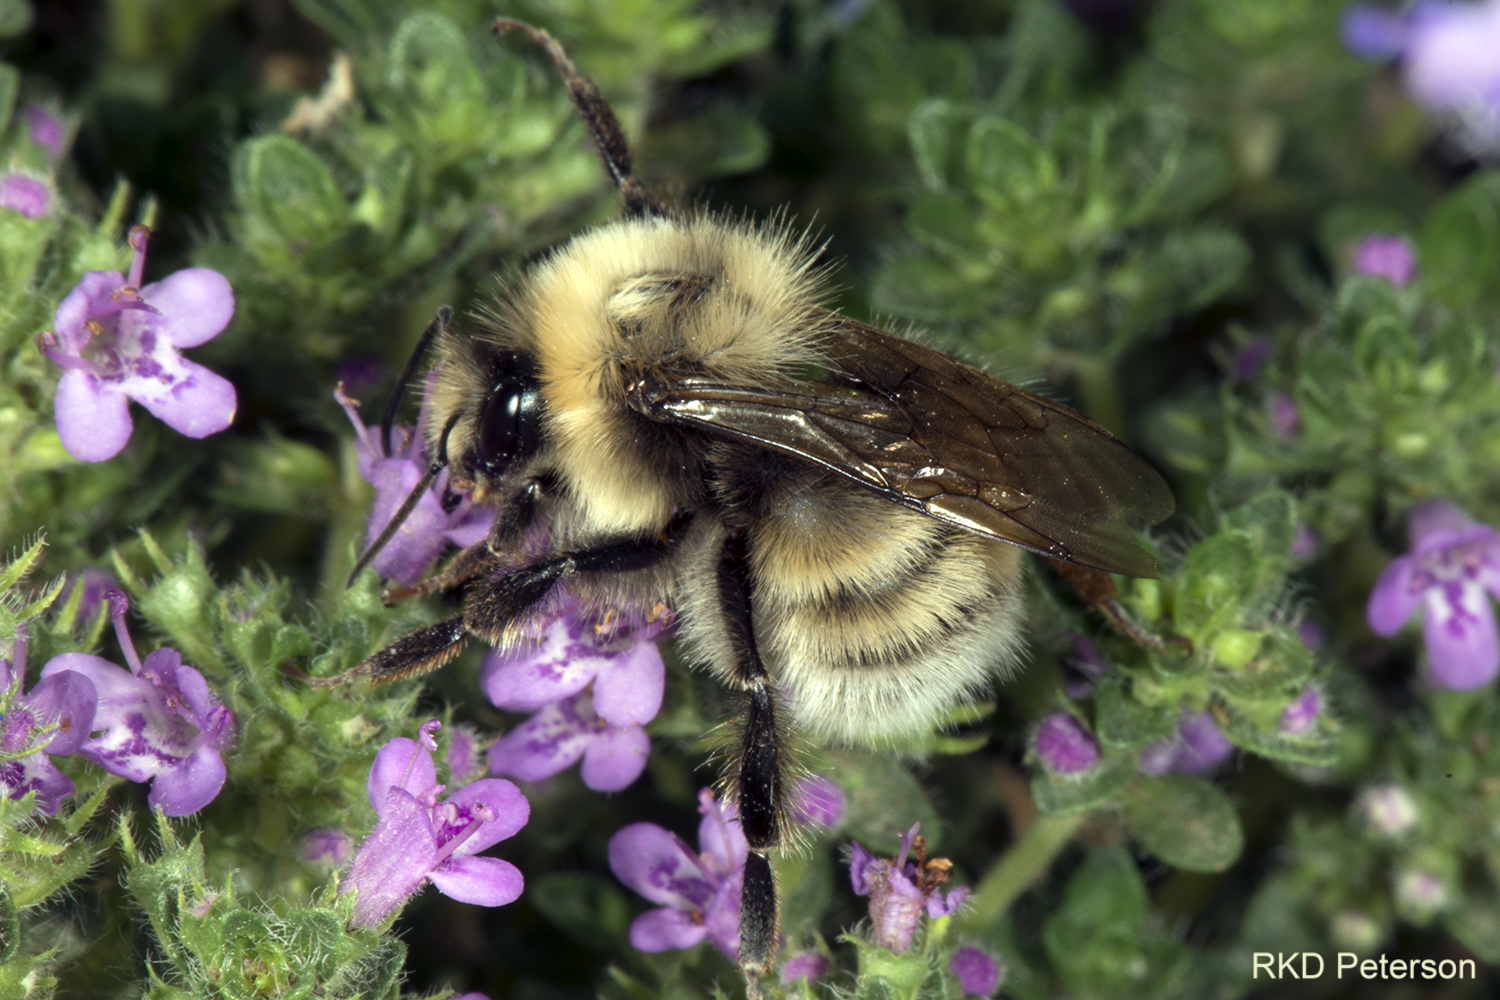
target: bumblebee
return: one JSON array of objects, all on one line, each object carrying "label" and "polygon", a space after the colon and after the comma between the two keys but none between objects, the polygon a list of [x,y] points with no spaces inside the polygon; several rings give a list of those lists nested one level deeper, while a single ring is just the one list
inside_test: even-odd
[{"label": "bumblebee", "polygon": [[[817,247],[782,221],[761,223],[669,205],[635,179],[623,132],[607,103],[547,32],[504,18],[494,31],[521,30],[550,54],[625,206],[624,217],[580,234],[551,252],[500,297],[473,335],[456,334],[446,308],[425,332],[401,380],[407,382],[429,344],[438,354],[428,391],[430,469],[354,571],[367,565],[444,467],[452,486],[500,512],[488,539],[463,551],[417,590],[426,593],[464,591],[463,613],[399,638],[356,669],[378,682],[439,667],[474,638],[505,649],[532,638],[566,598],[599,612],[667,605],[676,609],[687,655],[745,698],[743,725],[727,778],[750,849],[744,880],[739,962],[753,996],[777,948],[777,900],[769,855],[784,842],[787,733],[825,741],[876,744],[927,730],[945,711],[985,690],[1016,658],[1023,630],[1022,549],[1077,567],[1136,576],[1156,575],[1131,526],[1161,521],[1173,512],[1172,494],[1155,470],[1108,431],[1070,409],[820,305]],[[383,421],[387,440],[400,389]]]}]

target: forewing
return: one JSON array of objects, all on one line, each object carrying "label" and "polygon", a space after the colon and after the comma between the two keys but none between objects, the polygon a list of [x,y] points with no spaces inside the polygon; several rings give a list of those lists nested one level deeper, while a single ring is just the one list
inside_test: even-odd
[{"label": "forewing", "polygon": [[655,419],[692,426],[753,443],[814,463],[944,522],[1013,543],[1054,558],[1133,576],[1155,576],[1155,560],[1139,546],[1131,525],[1163,521],[1174,509],[1170,491],[1154,469],[1106,430],[1076,412],[956,362],[931,349],[843,317],[832,317],[824,345],[830,366],[830,380],[768,387],[726,386],[686,377],[667,384],[648,380],[635,390],[635,406]]}]

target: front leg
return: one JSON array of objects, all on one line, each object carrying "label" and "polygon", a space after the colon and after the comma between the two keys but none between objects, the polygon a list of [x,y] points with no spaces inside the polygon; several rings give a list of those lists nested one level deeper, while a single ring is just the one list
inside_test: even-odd
[{"label": "front leg", "polygon": [[737,772],[732,779],[742,827],[749,847],[743,884],[740,929],[739,963],[751,997],[760,996],[759,979],[771,970],[777,947],[779,918],[777,892],[767,852],[781,846],[784,821],[784,764],[774,688],[762,663],[755,638],[747,535],[742,530],[726,538],[717,569],[720,608],[734,659],[734,679],[750,698],[739,752]]},{"label": "front leg", "polygon": [[470,585],[464,613],[434,625],[419,629],[395,641],[336,681],[367,675],[374,684],[424,673],[444,665],[462,650],[472,635],[494,646],[505,647],[523,638],[523,624],[559,581],[582,574],[619,575],[651,569],[672,555],[687,531],[693,517],[687,513],[678,515],[663,533],[612,539],[560,555],[548,557],[508,573],[491,574]]}]

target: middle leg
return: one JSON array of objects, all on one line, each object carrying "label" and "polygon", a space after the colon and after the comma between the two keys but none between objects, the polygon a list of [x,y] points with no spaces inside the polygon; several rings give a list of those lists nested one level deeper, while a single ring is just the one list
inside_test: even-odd
[{"label": "middle leg", "polygon": [[760,657],[754,630],[748,538],[744,531],[730,533],[724,543],[716,570],[719,605],[732,656],[734,680],[749,698],[736,769],[731,779],[748,848],[741,907],[739,961],[752,997],[759,995],[758,979],[770,971],[778,944],[779,912],[776,887],[767,852],[782,845],[784,822],[784,763],[774,687]]}]

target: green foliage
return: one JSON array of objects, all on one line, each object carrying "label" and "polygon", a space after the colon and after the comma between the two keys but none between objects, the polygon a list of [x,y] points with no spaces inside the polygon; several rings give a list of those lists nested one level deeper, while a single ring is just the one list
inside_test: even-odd
[{"label": "green foliage", "polygon": [[160,851],[149,857],[138,847],[127,823],[122,819],[121,842],[129,868],[125,889],[148,918],[167,965],[177,971],[172,980],[154,978],[147,995],[154,998],[180,996],[239,998],[277,997],[395,998],[406,949],[394,938],[383,938],[371,930],[347,930],[352,905],[335,898],[332,884],[317,900],[282,914],[263,906],[243,905],[230,877],[217,887],[209,881],[200,838],[183,845],[164,816],[156,820]]}]

